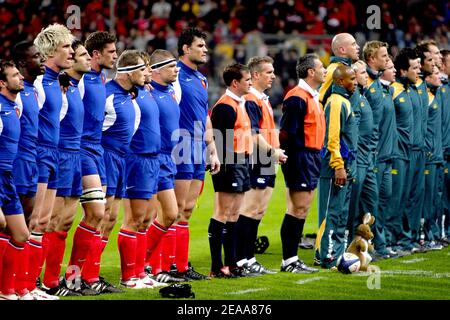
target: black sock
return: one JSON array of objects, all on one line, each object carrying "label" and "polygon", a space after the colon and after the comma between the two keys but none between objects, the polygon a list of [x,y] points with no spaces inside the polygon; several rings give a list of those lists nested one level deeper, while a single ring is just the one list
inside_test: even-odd
[{"label": "black sock", "polygon": [[225,265],[231,267],[229,268],[236,267],[236,230],[235,225],[236,227],[236,222],[226,222],[224,230],[223,246],[224,248],[224,259]]},{"label": "black sock", "polygon": [[210,247],[211,261],[212,259],[211,271],[218,273],[223,266],[222,257],[223,230],[225,229],[225,225],[226,224],[212,218],[211,217],[210,222],[208,229],[208,235]]},{"label": "black sock", "polygon": [[246,251],[248,243],[252,240],[249,238],[251,230],[251,219],[243,215],[240,215],[237,221],[235,226],[236,232],[236,262],[246,258]]},{"label": "black sock", "polygon": [[305,221],[305,219],[299,219],[289,214],[285,214],[281,227],[280,233],[281,237],[283,254],[283,260],[286,260],[292,257],[297,256],[298,248],[300,241],[301,235]]},{"label": "black sock", "polygon": [[246,258],[249,260],[255,256],[255,243],[257,238],[258,230],[259,225],[261,220],[254,219],[250,219],[251,221],[251,226],[248,238],[246,250]]}]

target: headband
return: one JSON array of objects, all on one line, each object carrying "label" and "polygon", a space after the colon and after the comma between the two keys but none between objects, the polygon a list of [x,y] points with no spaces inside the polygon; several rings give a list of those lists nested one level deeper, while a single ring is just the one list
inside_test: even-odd
[{"label": "headband", "polygon": [[142,64],[132,65],[133,66],[119,67],[117,69],[117,73],[126,73],[134,71],[143,68],[141,67],[145,67],[145,63],[140,63]]},{"label": "headband", "polygon": [[164,61],[153,64],[150,66],[152,70],[160,69],[161,68],[165,66],[170,63],[175,62],[176,62],[176,59],[172,58],[165,60]]}]

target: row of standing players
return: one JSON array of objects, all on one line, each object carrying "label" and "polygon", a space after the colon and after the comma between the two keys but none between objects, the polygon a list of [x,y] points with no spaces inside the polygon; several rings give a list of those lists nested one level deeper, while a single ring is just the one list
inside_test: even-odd
[{"label": "row of standing players", "polygon": [[[57,187],[45,176],[49,152],[38,147],[39,186],[49,183],[45,196],[56,196],[55,208],[34,209],[40,204],[37,196],[29,224],[32,233],[29,243],[28,262],[38,269],[29,278],[36,279],[44,260],[32,251],[42,243],[42,229],[46,232],[46,269],[43,288],[50,294],[65,295],[93,294],[119,291],[99,276],[99,260],[108,236],[114,226],[120,198],[125,198],[125,217],[119,235],[122,275],[121,284],[129,288],[151,288],[163,282],[205,278],[187,264],[187,254],[177,248],[188,243],[185,232],[182,242],[177,237],[187,229],[187,220],[182,219],[171,229],[179,211],[189,216],[200,189],[198,184],[189,189],[184,183],[190,180],[202,182],[205,167],[201,160],[203,152],[203,134],[208,126],[206,79],[192,67],[205,61],[206,51],[203,34],[191,29],[191,35],[181,39],[180,72],[186,72],[186,78],[179,76],[181,88],[194,79],[198,83],[187,90],[174,86],[174,93],[167,86],[177,79],[177,62],[169,52],[157,51],[149,59],[135,52],[126,52],[119,58],[116,78],[106,85],[104,122],[94,116],[89,119],[88,125],[101,124],[102,130],[95,130],[96,139],[83,139],[87,125],[80,131],[81,159],[74,159],[74,132],[64,132],[63,120],[84,118],[78,114],[68,112],[76,103],[69,97],[80,78],[89,69],[82,57],[93,55],[93,61],[104,59],[91,65],[105,67],[104,54],[110,54],[109,68],[114,64],[114,39],[101,33],[100,39],[107,42],[95,48],[75,44],[75,64],[67,72],[71,83],[62,99],[60,140],[69,144],[59,148],[59,167],[68,169],[72,177],[83,176],[83,192],[59,173]],[[365,67],[361,62],[354,72],[340,67],[355,62],[358,56],[358,48],[351,35],[339,34],[333,40],[333,60],[326,73],[319,59],[313,55],[302,57],[296,66],[300,84],[285,96],[280,132],[281,150],[276,134],[270,104],[263,92],[269,88],[274,77],[272,61],[266,57],[252,59],[247,67],[237,64],[226,67],[223,75],[227,91],[210,112],[216,142],[222,133],[221,171],[211,135],[206,134],[214,185],[216,206],[208,230],[212,262],[210,277],[229,277],[273,273],[255,260],[254,246],[258,225],[267,207],[274,185],[274,162],[281,162],[288,192],[286,213],[281,229],[283,256],[281,271],[308,273],[319,271],[305,265],[297,256],[298,243],[313,195],[320,176],[319,197],[319,236],[316,245],[316,263],[331,268],[345,248],[346,240],[363,213],[371,211],[377,218],[375,245],[381,258],[395,254],[393,248],[383,253],[386,246],[398,245],[396,235],[405,233],[395,224],[383,223],[383,215],[395,219],[388,211],[396,212],[381,199],[382,183],[370,181],[368,172],[379,172],[372,165],[381,162],[379,152],[374,152],[381,144],[383,128],[392,128],[393,118],[398,131],[391,145],[397,144],[399,152],[403,150],[401,117],[382,117],[389,124],[376,126],[374,112],[390,109],[383,102],[392,95],[410,93],[405,89],[396,94],[388,89],[382,96],[384,100],[365,101],[355,85],[355,78],[365,93],[382,93],[376,70],[393,69],[388,63],[386,45],[369,42],[364,50],[370,84],[366,83]],[[206,101],[200,111],[203,115],[194,120],[195,111],[185,115],[191,136],[199,136],[195,129],[200,124],[202,139],[190,141],[191,159],[175,169],[170,155],[175,145],[168,136],[178,128],[161,122],[161,132],[154,132],[159,123],[152,122],[141,100],[156,100],[160,112],[159,121],[164,118],[163,112],[168,110],[167,119],[175,120],[178,107],[175,93],[178,89],[178,98],[192,94]],[[76,231],[69,269],[63,279],[58,279],[65,240],[75,214],[74,205],[80,196],[86,214]],[[36,87],[37,99],[42,105],[38,120],[45,122],[47,115],[41,113],[57,91],[44,91],[58,79],[58,72],[51,73],[55,54],[47,55],[43,85]],[[105,87],[103,73],[90,71],[78,86],[82,105],[86,106],[91,88],[91,98],[98,99],[100,90]],[[3,281],[2,295],[24,297],[31,291],[35,296],[48,297],[29,280],[18,281],[18,289],[8,288],[12,281]],[[162,207],[156,220],[146,229],[152,217],[152,194],[157,193]],[[265,155],[270,160],[267,166],[249,165],[250,154]],[[179,199],[184,197],[173,184],[175,173],[188,201],[187,210],[180,210]],[[148,94],[144,85],[148,71],[145,65],[150,65],[153,72],[152,94]],[[398,59],[401,78],[408,78],[410,70]],[[12,250],[28,248],[13,237],[10,241]],[[167,149],[158,145],[158,139],[164,143],[163,128],[166,129]],[[398,170],[387,168],[381,171],[392,173],[395,183]],[[23,173],[27,166],[22,166],[22,179],[29,184],[29,175]],[[20,190],[21,184],[16,182],[23,201],[30,196]],[[129,92],[135,86],[141,86],[132,99]],[[322,102],[327,101],[323,112],[319,102],[319,86]],[[144,176],[159,176],[159,179],[135,179]],[[406,147],[414,141],[408,131]],[[25,51],[30,58],[36,55],[28,47]],[[15,214],[6,209],[7,222]],[[221,258],[222,244],[225,252],[225,267]],[[97,80],[97,87],[85,83],[89,80]],[[98,187],[106,184],[106,207],[104,207],[105,190]],[[160,99],[171,100],[172,109]],[[175,257],[177,270],[170,270]],[[383,238],[385,231],[391,231],[389,238]],[[385,81],[394,83],[393,74]],[[81,282],[67,280],[78,279],[81,271]],[[258,152],[252,152],[254,141]],[[91,100],[92,106],[102,104]],[[146,261],[151,268],[145,272]],[[225,135],[230,129],[234,136]],[[185,262],[177,260],[182,255]]]},{"label": "row of standing players", "polygon": [[[184,30],[179,39],[179,62],[166,50],[156,50],[152,55],[128,49],[117,58],[114,35],[107,32],[94,32],[82,43],[74,39],[68,28],[54,23],[40,32],[33,43],[21,42],[14,47],[14,61],[2,61],[0,82],[1,130],[1,172],[0,295],[4,300],[56,300],[60,296],[75,296],[122,292],[100,275],[100,261],[109,236],[116,222],[121,200],[124,199],[125,212],[118,238],[121,267],[121,286],[132,289],[153,288],[175,282],[209,278],[194,270],[188,261],[189,237],[189,219],[202,187],[205,171],[204,152],[208,153],[212,174],[220,169],[212,137],[203,138],[210,123],[207,114],[208,107],[207,80],[196,68],[206,61],[206,35],[194,27]],[[79,200],[85,213],[75,231],[70,261],[64,276],[60,275],[67,234],[75,218]],[[178,162],[172,158],[172,152],[179,140],[185,143]],[[116,65],[116,77],[107,83],[103,69],[111,69]],[[42,284],[39,279],[45,262]]]},{"label": "row of standing players", "polygon": [[[219,173],[212,177],[215,193],[215,205],[208,231],[212,263],[211,276],[226,278],[274,273],[257,262],[254,253],[255,238],[260,219],[264,214],[274,186],[275,163],[280,162],[287,190],[286,212],[280,230],[283,255],[280,271],[296,273],[314,273],[320,270],[307,266],[297,255],[300,240],[316,186],[319,191],[319,229],[315,244],[314,265],[333,270],[355,234],[357,225],[365,222],[363,218],[368,212],[375,217],[374,234],[374,252],[366,255],[373,261],[441,249],[449,245],[449,200],[450,104],[448,79],[450,63],[448,50],[440,52],[433,40],[421,43],[415,48],[403,48],[395,58],[388,55],[388,44],[380,41],[369,41],[363,46],[364,61],[359,59],[359,47],[351,34],[343,33],[333,37],[331,62],[326,71],[317,55],[309,54],[300,58],[296,66],[299,83],[284,96],[279,136],[275,133],[275,125],[270,120],[270,104],[264,91],[270,87],[274,77],[271,58],[251,58],[247,66],[236,64],[227,67],[222,76],[228,90],[210,110],[214,133],[226,142],[218,149],[223,166]],[[222,246],[225,254],[224,264],[222,260]]]}]

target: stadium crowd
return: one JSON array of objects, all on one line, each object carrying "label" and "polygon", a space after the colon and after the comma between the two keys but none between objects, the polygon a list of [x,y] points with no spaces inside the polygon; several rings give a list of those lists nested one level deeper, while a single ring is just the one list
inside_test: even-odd
[{"label": "stadium crowd", "polygon": [[[102,254],[117,221],[120,206],[125,208],[117,243],[121,264],[120,287],[131,289],[148,289],[186,281],[259,276],[276,272],[260,264],[254,255],[257,234],[275,186],[275,165],[280,162],[287,192],[286,211],[280,229],[282,248],[281,273],[316,273],[320,269],[308,266],[296,255],[315,190],[318,189],[319,215],[314,266],[333,270],[367,212],[374,216],[374,252],[367,253],[373,261],[442,249],[449,245],[450,87],[450,52],[441,41],[413,39],[400,43],[397,31],[387,41],[371,40],[357,45],[358,26],[349,1],[322,2],[317,11],[327,23],[325,30],[333,32],[330,61],[323,62],[318,54],[292,51],[288,72],[292,85],[283,87],[279,127],[266,92],[274,86],[279,62],[264,52],[233,56],[219,74],[227,90],[210,104],[208,75],[201,72],[208,61],[208,34],[188,25],[191,21],[208,30],[208,25],[196,19],[230,6],[229,35],[237,35],[239,27],[253,31],[253,26],[241,27],[239,16],[246,9],[240,1],[215,6],[211,1],[171,4],[162,0],[151,6],[145,0],[130,6],[118,1],[118,9],[129,13],[128,20],[116,23],[116,34],[108,32],[103,10],[108,10],[102,1],[91,1],[83,12],[89,22],[86,36],[59,23],[34,22],[34,27],[45,26],[34,35],[14,38],[0,63],[0,300],[56,300],[60,297],[119,293],[123,290],[100,276]],[[208,229],[212,269],[208,276],[196,272],[189,262],[189,223],[207,171],[212,174],[216,202]],[[261,17],[279,16],[284,18],[270,26],[262,20],[259,32],[307,28],[308,4],[296,7],[304,16],[288,19],[290,1],[274,1],[261,4]],[[168,46],[170,35],[163,32],[151,46],[123,42],[134,27],[141,32],[160,30],[158,25],[173,28],[172,47]],[[68,232],[71,228],[80,202],[84,214],[74,233],[69,265],[60,277]],[[28,13],[20,12],[13,18],[2,5],[6,25]],[[445,27],[446,16],[436,16],[434,31]],[[41,5],[50,16],[56,2],[43,1]],[[344,18],[334,11],[338,6],[346,6]],[[215,38],[225,35],[211,30]]]}]

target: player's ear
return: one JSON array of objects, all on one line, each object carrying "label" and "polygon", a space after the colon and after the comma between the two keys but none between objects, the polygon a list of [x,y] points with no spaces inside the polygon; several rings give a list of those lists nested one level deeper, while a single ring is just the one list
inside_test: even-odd
[{"label": "player's ear", "polygon": [[189,47],[187,44],[184,44],[182,48],[183,51],[186,55],[188,53]]}]

